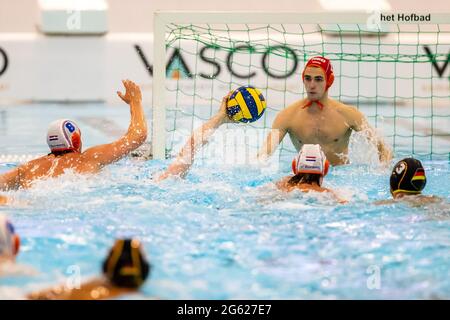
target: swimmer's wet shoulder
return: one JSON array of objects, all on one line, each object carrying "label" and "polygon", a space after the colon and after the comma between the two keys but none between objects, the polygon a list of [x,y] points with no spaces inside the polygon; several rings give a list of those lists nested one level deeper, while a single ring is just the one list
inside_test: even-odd
[{"label": "swimmer's wet shoulder", "polygon": [[443,202],[443,199],[437,196],[431,195],[423,195],[422,192],[427,184],[426,172],[420,160],[409,157],[401,160],[396,163],[392,170],[390,178],[390,191],[393,199],[377,201],[374,204],[381,205],[400,203],[406,203],[412,206],[423,206],[429,204],[439,203]]},{"label": "swimmer's wet shoulder", "polygon": [[101,278],[95,278],[84,283],[78,288],[74,288],[64,285],[60,285],[41,291],[32,292],[26,298],[30,300],[94,300],[111,299],[126,294],[130,294],[136,292],[136,289],[126,288],[120,288],[111,284],[107,279]]},{"label": "swimmer's wet shoulder", "polygon": [[425,195],[421,194],[419,195],[406,195],[392,199],[380,200],[374,202],[375,205],[386,205],[399,204],[403,203],[412,207],[422,207],[431,204],[439,204],[445,202],[443,198],[433,195]]}]

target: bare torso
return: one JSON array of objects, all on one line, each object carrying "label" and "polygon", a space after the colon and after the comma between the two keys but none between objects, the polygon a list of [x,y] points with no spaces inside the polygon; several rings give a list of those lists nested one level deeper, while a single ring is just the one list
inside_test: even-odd
[{"label": "bare torso", "polygon": [[334,165],[347,163],[347,157],[349,140],[352,130],[351,119],[348,118],[351,113],[353,108],[334,100],[329,99],[329,104],[324,106],[322,111],[316,106],[303,108],[307,100],[304,99],[297,102],[285,109],[282,116],[286,121],[287,132],[297,151],[300,150],[303,144],[320,144],[328,160]]},{"label": "bare torso", "polygon": [[57,157],[53,154],[41,157],[31,161],[19,167],[19,185],[23,188],[28,188],[34,180],[45,178],[57,177],[65,172],[65,170],[70,169],[78,173],[92,173],[97,172],[100,168],[96,163],[85,161],[82,153],[72,152]]},{"label": "bare torso", "polygon": [[[118,139],[110,143],[94,146],[82,152],[81,141],[78,141],[77,147],[72,146],[60,149],[63,150],[74,150],[74,151],[57,155],[50,154],[28,162],[0,175],[0,190],[14,190],[18,188],[29,188],[34,180],[56,177],[62,174],[67,170],[71,170],[77,173],[95,173],[105,166],[121,159],[144,143],[147,137],[147,125],[145,115],[142,106],[142,97],[140,89],[135,83],[129,80],[124,80],[123,83],[126,89],[126,93],[117,92],[120,98],[129,105],[131,115],[130,124],[126,133]],[[0,202],[5,201],[4,197],[0,196]],[[49,146],[52,151],[52,146]]]}]

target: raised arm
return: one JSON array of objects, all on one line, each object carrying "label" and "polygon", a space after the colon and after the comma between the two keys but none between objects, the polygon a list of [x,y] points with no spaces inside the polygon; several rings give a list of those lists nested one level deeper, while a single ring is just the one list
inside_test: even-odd
[{"label": "raised arm", "polygon": [[351,108],[350,117],[351,128],[356,131],[365,131],[370,142],[376,145],[377,147],[380,162],[386,165],[388,165],[392,159],[393,156],[391,148],[387,145],[385,143],[382,138],[378,136],[375,130],[371,127],[366,118],[360,111],[355,108]]},{"label": "raised arm", "polygon": [[157,178],[158,182],[172,176],[177,176],[184,177],[192,165],[197,151],[208,142],[210,138],[221,125],[228,122],[234,122],[226,115],[226,105],[229,95],[226,95],[223,99],[218,113],[211,118],[199,128],[195,130],[182,149],[175,160],[169,165],[168,169]]},{"label": "raised arm", "polygon": [[258,153],[258,160],[264,160],[271,156],[281,142],[285,136],[287,132],[287,128],[285,126],[285,115],[282,110],[276,117],[272,125],[272,129],[268,135],[264,144]]},{"label": "raised arm", "polygon": [[127,133],[119,139],[109,144],[100,145],[90,148],[83,153],[84,159],[89,163],[101,167],[119,160],[144,143],[147,137],[147,126],[145,117],[142,106],[142,98],[139,86],[130,80],[122,81],[126,89],[126,93],[117,92],[119,97],[130,106],[131,118],[129,127]]}]

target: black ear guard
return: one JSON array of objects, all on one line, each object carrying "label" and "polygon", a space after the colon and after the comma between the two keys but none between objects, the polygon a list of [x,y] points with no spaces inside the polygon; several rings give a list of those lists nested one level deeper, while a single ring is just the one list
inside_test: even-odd
[{"label": "black ear guard", "polygon": [[151,270],[151,266],[147,261],[142,250],[140,242],[135,239],[120,239],[117,240],[104,261],[102,267],[103,272],[108,279],[114,284],[120,287],[133,288],[139,288],[147,278]]}]

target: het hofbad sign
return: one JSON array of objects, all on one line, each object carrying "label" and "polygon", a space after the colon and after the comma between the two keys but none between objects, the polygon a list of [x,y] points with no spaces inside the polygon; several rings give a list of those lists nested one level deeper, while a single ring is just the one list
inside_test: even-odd
[{"label": "het hofbad sign", "polygon": [[408,14],[403,13],[393,14],[384,14],[380,13],[380,19],[381,21],[400,22],[418,22],[431,21],[431,14],[423,15],[419,15],[414,13]]}]

